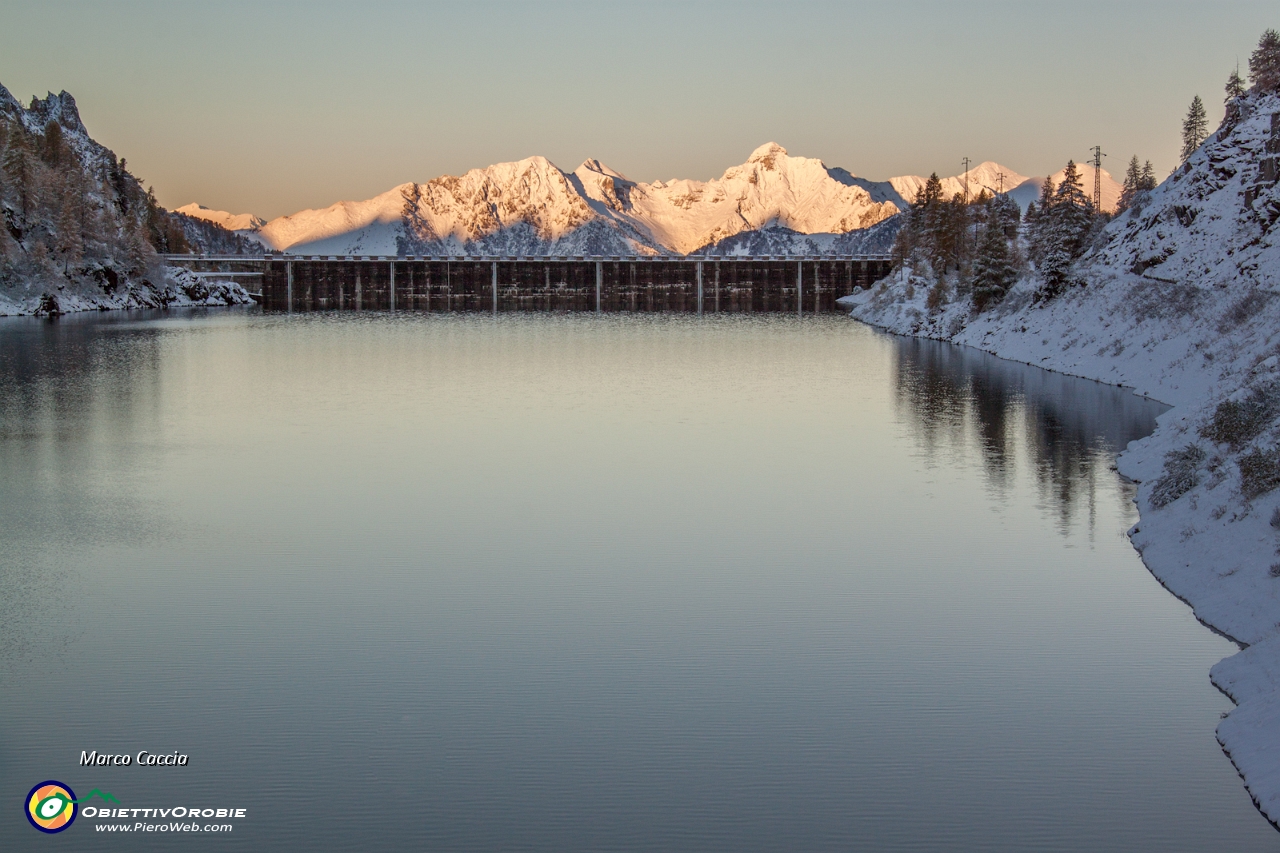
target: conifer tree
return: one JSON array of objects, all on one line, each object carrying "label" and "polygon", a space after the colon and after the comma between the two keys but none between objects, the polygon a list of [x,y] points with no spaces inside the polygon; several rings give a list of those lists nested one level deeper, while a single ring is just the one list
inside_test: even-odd
[{"label": "conifer tree", "polygon": [[1228,78],[1225,88],[1225,102],[1229,104],[1244,94],[1245,90],[1244,81],[1241,76],[1238,67],[1231,72]]},{"label": "conifer tree", "polygon": [[63,132],[60,126],[56,121],[50,120],[45,126],[41,149],[42,158],[51,169],[59,169],[66,165],[71,165],[63,162],[68,160]]},{"label": "conifer tree", "polygon": [[1181,159],[1185,162],[1199,147],[1207,137],[1207,118],[1203,103],[1200,97],[1195,95],[1182,126],[1182,136],[1183,142],[1181,154]]},{"label": "conifer tree", "polygon": [[1044,239],[1045,233],[1050,226],[1050,220],[1055,198],[1055,187],[1052,177],[1048,175],[1041,184],[1038,205],[1034,202],[1029,205],[1026,218],[1027,224],[1027,234],[1031,259],[1039,264],[1043,256],[1042,250],[1045,245]]},{"label": "conifer tree", "polygon": [[999,212],[988,206],[986,224],[976,254],[974,269],[972,302],[975,309],[980,312],[1001,301],[1016,280],[1017,273],[1009,248],[1009,243]]},{"label": "conifer tree", "polygon": [[918,231],[920,238],[931,258],[936,259],[940,240],[943,229],[942,192],[941,181],[934,171],[927,180],[925,185],[917,194],[916,206],[919,224]]},{"label": "conifer tree", "polygon": [[1066,223],[1072,236],[1087,229],[1087,218],[1093,212],[1092,201],[1084,192],[1081,177],[1073,160],[1069,160],[1064,172],[1064,177],[1054,194],[1053,210],[1059,221]]},{"label": "conifer tree", "polygon": [[130,219],[126,221],[125,246],[125,251],[131,274],[140,275],[146,270],[147,264],[154,251],[144,238],[142,225]]},{"label": "conifer tree", "polygon": [[1280,91],[1280,34],[1274,29],[1267,29],[1261,37],[1257,47],[1250,57],[1249,62],[1250,77],[1254,88],[1263,93],[1270,93]]},{"label": "conifer tree", "polygon": [[1053,205],[1056,187],[1051,176],[1045,178],[1040,189],[1039,202],[1040,211],[1043,213],[1050,209]]},{"label": "conifer tree", "polygon": [[1139,183],[1139,191],[1149,191],[1154,190],[1158,184],[1153,165],[1148,159],[1144,164]]},{"label": "conifer tree", "polygon": [[1037,295],[1041,300],[1057,296],[1068,284],[1072,263],[1084,252],[1087,237],[1092,229],[1094,214],[1091,200],[1084,194],[1079,174],[1074,161],[1068,161],[1062,182],[1054,192],[1049,209],[1040,211],[1033,241],[1034,256],[1043,284]]},{"label": "conifer tree", "polygon": [[1017,239],[1021,217],[1021,213],[1018,203],[1006,192],[991,199],[988,206],[989,215],[997,220],[998,225],[1003,231],[1007,240],[1011,241]]},{"label": "conifer tree", "polygon": [[26,131],[19,121],[14,121],[10,125],[3,166],[14,187],[18,202],[18,212],[24,219],[29,212],[32,192],[32,166]]},{"label": "conifer tree", "polygon": [[1122,213],[1130,207],[1134,197],[1139,191],[1139,186],[1141,179],[1141,167],[1136,153],[1129,162],[1123,182],[1122,189],[1117,205],[1116,211],[1117,215]]}]

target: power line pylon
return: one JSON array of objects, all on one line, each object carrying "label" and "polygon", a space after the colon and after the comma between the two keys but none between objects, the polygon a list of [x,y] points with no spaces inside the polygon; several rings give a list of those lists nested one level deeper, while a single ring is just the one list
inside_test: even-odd
[{"label": "power line pylon", "polygon": [[969,198],[969,173],[971,161],[969,157],[962,158],[962,163],[964,167],[963,177],[964,197],[964,201],[968,204]]},{"label": "power line pylon", "polygon": [[1100,146],[1094,146],[1092,150],[1094,155],[1093,160],[1093,165],[1095,170],[1094,179],[1093,201],[1095,212],[1101,212],[1101,158],[1106,156],[1101,150]]}]

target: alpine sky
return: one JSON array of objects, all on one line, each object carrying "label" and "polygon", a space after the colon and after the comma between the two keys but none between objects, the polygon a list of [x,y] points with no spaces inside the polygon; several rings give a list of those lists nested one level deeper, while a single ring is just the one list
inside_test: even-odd
[{"label": "alpine sky", "polygon": [[20,99],[64,89],[74,93],[94,136],[122,154],[169,208],[192,202],[269,217],[346,198],[366,198],[390,186],[539,154],[568,169],[596,157],[637,180],[716,177],[767,139],[870,178],[961,171],[960,157],[997,161],[1025,174],[1049,174],[1101,144],[1113,173],[1134,154],[1153,161],[1163,176],[1177,162],[1180,122],[1194,94],[1201,95],[1216,126],[1231,55],[1245,63],[1260,30],[1276,24],[1273,2],[953,2],[577,2],[359,2],[175,2],[171,0],[6,0],[0,19],[0,79]]}]

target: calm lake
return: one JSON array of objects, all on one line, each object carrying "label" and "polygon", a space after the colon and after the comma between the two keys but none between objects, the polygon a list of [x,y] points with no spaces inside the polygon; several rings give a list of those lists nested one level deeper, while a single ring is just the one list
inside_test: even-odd
[{"label": "calm lake", "polygon": [[[1275,851],[1280,835],[1256,812],[1213,732],[1229,701],[1209,685],[1208,668],[1236,647],[1204,628],[1148,574],[1123,534],[1138,519],[1113,454],[1150,431],[1164,407],[1109,386],[1056,375],[959,348],[886,336],[841,316],[503,315],[277,314],[227,310],[0,319],[0,800],[0,850],[847,851]],[[124,808],[247,808],[229,833],[105,833],[83,813],[66,833],[44,836],[23,820],[24,793],[44,779],[111,793]],[[113,754],[185,753],[186,767],[80,767],[82,750]]]}]

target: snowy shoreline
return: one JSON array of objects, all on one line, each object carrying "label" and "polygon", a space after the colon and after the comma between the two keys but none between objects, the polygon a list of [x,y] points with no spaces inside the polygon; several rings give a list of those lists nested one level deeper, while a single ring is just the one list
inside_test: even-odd
[{"label": "snowy shoreline", "polygon": [[[1120,387],[1173,407],[1159,418],[1153,434],[1132,443],[1116,456],[1117,472],[1139,484],[1136,501],[1141,519],[1129,531],[1130,540],[1151,575],[1171,594],[1188,605],[1200,624],[1240,646],[1241,651],[1211,668],[1211,683],[1238,705],[1219,724],[1216,738],[1239,773],[1257,809],[1280,830],[1280,634],[1275,633],[1280,611],[1268,562],[1275,536],[1268,518],[1280,505],[1274,492],[1248,505],[1191,500],[1177,512],[1174,505],[1158,509],[1151,504],[1152,484],[1160,478],[1165,455],[1185,441],[1190,427],[1204,421],[1209,402],[1225,395],[1208,393],[1213,377],[1175,370],[1156,377],[1114,362],[1073,360],[1070,346],[1051,354],[1048,339],[1022,341],[1024,324],[1029,308],[1006,315],[1004,335],[995,334],[996,323],[980,323],[981,333],[971,327],[954,336],[923,326],[887,315],[870,291],[840,299],[855,319],[891,334],[939,340],[974,348],[1005,359]],[[1269,581],[1272,588],[1259,597],[1224,581],[1249,567],[1257,589]]]},{"label": "snowy shoreline", "polygon": [[1280,221],[1280,185],[1261,176],[1256,155],[1276,142],[1280,97],[1266,96],[1233,127],[1221,128],[1179,171],[1154,190],[1144,209],[1131,210],[1108,225],[1100,246],[1077,266],[1078,283],[1051,300],[1038,300],[1035,276],[1023,276],[996,307],[976,315],[967,296],[951,287],[940,301],[932,277],[901,269],[874,288],[839,300],[854,318],[887,332],[969,346],[1002,358],[1126,388],[1171,406],[1150,436],[1130,444],[1116,459],[1119,472],[1139,484],[1136,501],[1141,518],[1128,535],[1149,571],[1171,593],[1190,606],[1199,622],[1240,645],[1241,651],[1211,668],[1211,682],[1238,705],[1218,724],[1217,737],[1261,813],[1280,829],[1280,489],[1280,246],[1273,241],[1272,226]]},{"label": "snowy shoreline", "polygon": [[88,291],[82,287],[49,292],[37,286],[15,299],[13,294],[0,293],[0,316],[28,316],[40,314],[64,314],[91,311],[124,310],[177,307],[222,307],[254,304],[255,300],[240,284],[230,281],[216,281],[194,275],[189,270],[173,267],[165,267],[167,282],[161,286],[146,284],[124,284],[114,293]]}]

